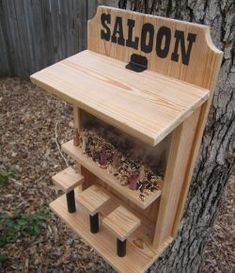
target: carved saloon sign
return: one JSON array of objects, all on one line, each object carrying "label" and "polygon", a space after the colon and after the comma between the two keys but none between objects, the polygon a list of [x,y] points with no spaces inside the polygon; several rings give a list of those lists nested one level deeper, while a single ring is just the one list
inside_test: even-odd
[{"label": "carved saloon sign", "polygon": [[[140,50],[144,53],[150,53],[154,50],[156,54],[159,58],[166,58],[170,53],[170,60],[177,62],[181,62],[185,65],[188,65],[190,61],[190,57],[193,45],[195,43],[197,35],[194,33],[189,33],[186,35],[184,31],[178,30],[176,29],[173,34],[169,27],[165,26],[161,26],[159,27],[150,23],[144,23],[140,31],[139,36],[134,36],[134,31],[136,23],[134,19],[128,19],[124,21],[122,17],[116,16],[114,17],[110,14],[102,13],[100,19],[101,17],[101,26],[100,37],[101,39],[127,47]],[[174,43],[173,50],[174,51],[170,52],[170,48],[171,43]],[[124,28],[127,28],[127,31],[124,31]],[[125,37],[124,33],[128,33]]]}]

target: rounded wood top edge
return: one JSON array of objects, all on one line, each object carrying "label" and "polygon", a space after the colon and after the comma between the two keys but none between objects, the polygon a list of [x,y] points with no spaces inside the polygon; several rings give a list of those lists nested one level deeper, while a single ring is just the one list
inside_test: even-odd
[{"label": "rounded wood top edge", "polygon": [[210,28],[208,25],[205,32],[205,39],[207,43],[208,48],[216,54],[221,55],[221,57],[222,57],[224,53],[219,49],[217,48],[212,39],[211,34]]}]

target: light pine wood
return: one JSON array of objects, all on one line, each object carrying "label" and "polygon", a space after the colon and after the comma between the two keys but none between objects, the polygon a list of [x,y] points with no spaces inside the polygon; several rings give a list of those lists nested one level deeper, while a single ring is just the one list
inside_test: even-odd
[{"label": "light pine wood", "polygon": [[97,185],[93,185],[88,188],[80,193],[77,200],[84,208],[88,210],[89,214],[92,215],[96,214],[105,203],[109,201],[110,197],[102,188],[102,187]]},{"label": "light pine wood", "polygon": [[74,128],[78,130],[79,131],[81,126],[80,115],[80,109],[76,106],[74,104],[73,109],[73,114]]},{"label": "light pine wood", "polygon": [[[154,242],[156,248],[167,236],[171,235],[176,236],[179,224],[187,194],[201,140],[213,94],[222,58],[222,52],[216,48],[211,41],[209,27],[169,19],[129,12],[122,13],[117,9],[112,9],[105,7],[100,7],[94,20],[90,21],[89,25],[88,44],[88,49],[107,56],[126,62],[130,59],[130,55],[134,52],[146,56],[148,60],[150,70],[205,88],[210,91],[210,97],[200,108],[200,113],[197,113],[191,120],[191,124],[185,121],[176,130],[173,134],[172,142],[170,154],[178,161],[169,160],[166,173],[166,180],[163,187],[164,194],[162,196],[160,202],[160,206]],[[177,29],[185,32],[186,34],[190,32],[197,34],[197,42],[192,50],[190,63],[187,67],[180,62],[172,62],[170,53],[165,59],[158,58],[154,51],[149,54],[144,54],[139,50],[135,50],[115,44],[99,39],[98,35],[94,36],[94,33],[100,33],[102,26],[96,23],[100,20],[101,13],[111,14],[111,19],[121,15],[124,25],[129,18],[136,20],[136,26],[133,37],[140,36],[141,28],[144,23],[150,23],[159,27],[164,26],[169,27],[172,34]],[[178,174],[182,179],[173,177],[173,173]],[[114,25],[114,18],[111,22],[111,30]],[[125,28],[124,36],[128,35]],[[173,44],[169,47],[171,52]],[[187,130],[185,124],[190,127]],[[189,144],[184,146],[183,142]],[[172,188],[174,184],[175,193]],[[191,127],[192,133],[189,132]],[[179,151],[179,155],[175,154]],[[173,207],[173,211],[169,209]],[[186,154],[183,154],[183,149]]]},{"label": "light pine wood", "polygon": [[[73,119],[74,129],[80,131],[82,126],[81,121],[81,110],[75,105],[73,105]],[[76,169],[80,174],[81,172],[81,166],[80,164],[76,164],[75,170]],[[79,191],[83,189],[83,185],[82,183],[79,187],[75,188],[75,191],[79,192]]]},{"label": "light pine wood", "polygon": [[151,145],[156,145],[174,129],[179,124],[199,107],[202,103],[208,99],[209,91],[205,89],[185,83],[181,81],[170,78],[151,71],[145,71],[141,73],[136,73],[125,68],[126,63],[89,51],[84,51],[32,75],[31,80],[36,84],[49,92],[58,96],[90,113]]},{"label": "light pine wood", "polygon": [[[200,108],[199,118],[194,116],[194,120],[191,119],[192,124],[185,122],[193,131],[193,133],[188,132],[188,137],[191,137],[191,141],[187,142],[187,137],[184,137],[184,141],[189,144],[186,150],[186,159],[182,153],[179,157],[173,154],[182,144],[176,142],[182,142],[180,139],[176,140],[179,130],[183,130],[182,135],[185,136],[185,124],[183,129],[182,125],[174,133],[170,152],[174,159],[178,159],[176,165],[170,159],[168,163],[174,166],[168,166],[167,176],[170,176],[171,169],[180,175],[181,179],[179,182],[173,177],[164,183],[164,194],[160,201],[160,210],[156,227],[154,242],[155,248],[163,241],[165,236],[170,235],[176,236],[187,195],[195,163],[199,149],[203,132],[205,126],[211,103],[222,59],[223,53],[215,47],[211,39],[209,27],[175,20],[125,11],[125,13],[117,9],[111,9],[107,7],[99,7],[95,18],[89,22],[88,29],[88,49],[107,56],[126,62],[130,59],[130,55],[134,52],[146,56],[148,60],[150,70],[161,73],[163,75],[172,77],[210,90],[210,97]],[[187,33],[192,32],[197,34],[197,40],[191,54],[190,65],[186,66],[179,62],[171,62],[170,55],[163,59],[157,57],[154,51],[150,54],[144,54],[138,50],[134,50],[127,47],[123,47],[100,39],[95,33],[99,33],[102,27],[98,22],[102,13],[111,14],[113,19],[117,16],[121,16],[125,25],[129,18],[136,20],[138,26],[135,30],[133,36],[140,36],[141,27],[145,23],[150,23],[159,27],[164,26],[170,27],[172,34],[177,29]],[[163,214],[173,205],[167,204],[174,200],[179,200],[173,202],[175,205],[174,212],[176,210],[175,214],[168,211],[167,215]],[[176,188],[175,197],[171,198],[172,190],[169,185],[174,185]],[[114,19],[111,23],[111,30],[114,24]],[[124,28],[124,37],[128,31]],[[183,158],[185,163],[183,167],[181,162]],[[182,174],[178,173],[181,168]],[[166,220],[166,217],[173,217]],[[174,44],[172,43],[170,50]],[[172,227],[173,218],[174,223]]]},{"label": "light pine wood", "polygon": [[[148,208],[144,209],[141,208],[122,195],[120,194],[102,180],[86,169],[86,168],[82,167],[81,170],[84,177],[83,187],[85,189],[89,187],[94,184],[96,184],[101,185],[103,189],[105,189],[112,198],[116,200],[116,203],[120,203],[122,206],[126,207],[134,214],[138,217],[142,219],[143,222],[147,225],[151,226],[155,226],[156,220],[156,218],[158,214],[159,200],[160,198],[155,200]],[[152,239],[153,241],[153,236]]]},{"label": "light pine wood", "polygon": [[155,222],[150,219],[148,219],[146,214],[144,210],[135,205],[131,202],[116,192],[110,187],[100,179],[92,173],[83,167],[82,168],[82,173],[84,177],[84,181],[83,186],[87,188],[93,185],[98,185],[102,187],[108,194],[110,196],[110,200],[105,205],[101,207],[101,210],[100,210],[103,215],[107,215],[117,208],[120,205],[126,208],[140,219],[145,225],[149,227],[149,238],[152,242],[153,238],[153,234],[155,226]]},{"label": "light pine wood", "polygon": [[129,237],[131,233],[137,229],[140,225],[140,219],[138,218],[132,213],[124,207],[123,206],[119,206],[106,217],[103,219],[102,224],[108,228],[112,233],[114,233],[116,237],[122,241],[123,241]]},{"label": "light pine wood", "polygon": [[[151,242],[152,234],[154,230],[152,226],[147,222],[147,224],[140,218],[142,223],[140,227],[129,236],[127,243],[127,255],[121,258],[116,255],[116,238],[110,231],[101,224],[100,227],[100,231],[96,234],[92,234],[89,229],[89,219],[86,211],[77,202],[77,211],[72,214],[67,211],[66,199],[65,194],[51,203],[50,206],[53,211],[72,229],[97,251],[117,272],[124,273],[143,273],[155,260],[172,240],[172,238],[170,238],[157,250],[153,248]],[[120,205],[118,199],[112,197],[110,201],[106,205],[102,207],[100,215],[101,220],[109,214],[112,210]]]},{"label": "light pine wood", "polygon": [[[32,75],[32,81],[49,92],[64,99],[82,111],[90,113],[101,120],[118,128],[124,132],[152,146],[156,145],[171,134],[171,139],[164,181],[161,190],[153,193],[143,202],[138,199],[138,193],[120,185],[113,176],[109,174],[81,152],[78,147],[74,147],[71,141],[63,145],[63,149],[71,156],[82,165],[82,172],[86,175],[85,188],[97,182],[114,196],[115,202],[100,213],[104,218],[121,204],[140,218],[142,225],[128,237],[128,255],[121,260],[115,254],[115,238],[105,227],[101,227],[101,232],[94,237],[89,231],[89,225],[77,220],[77,216],[85,216],[80,210],[73,215],[68,214],[65,203],[62,199],[56,200],[52,205],[53,210],[90,244],[119,272],[142,272],[148,268],[177,233],[200,144],[209,111],[222,58],[222,52],[215,48],[211,40],[209,28],[205,26],[101,6],[97,11],[97,15],[88,23],[88,50],[73,56]],[[133,31],[132,40],[136,37],[140,38],[144,24],[152,24],[154,31],[153,50],[149,53],[144,53],[140,48],[136,49],[123,45],[101,39],[101,31],[107,31],[101,23],[101,14],[111,15],[108,25],[112,34],[116,17],[120,17],[122,21],[124,40],[128,35],[127,23],[131,18],[136,22]],[[190,32],[196,34],[196,40],[192,48],[190,61],[187,65],[182,63],[182,44],[178,44],[179,61],[172,61],[172,54],[176,45],[176,31],[184,32],[184,42],[188,45],[187,36]],[[157,56],[156,51],[157,33],[161,27],[170,29],[169,55],[163,57]],[[124,69],[133,53],[139,54],[146,57],[148,61],[148,70],[138,73]],[[97,177],[94,181],[89,181],[89,171]],[[149,213],[149,218],[143,215]],[[116,36],[120,38],[120,32]]]},{"label": "light pine wood", "polygon": [[72,141],[67,142],[62,145],[62,150],[69,155],[74,159],[80,164],[93,173],[98,177],[105,182],[116,191],[120,194],[122,195],[141,208],[144,209],[146,208],[152,203],[160,196],[161,192],[160,190],[157,190],[148,194],[150,195],[146,197],[145,201],[140,201],[139,196],[140,192],[138,191],[131,190],[128,186],[122,186],[118,180],[111,174],[108,173],[106,169],[103,169],[98,166],[93,160],[83,153],[81,149],[78,147],[74,146]]},{"label": "light pine wood", "polygon": [[161,198],[158,218],[156,226],[155,237],[153,243],[153,245],[157,247],[169,236],[174,236],[175,234],[173,231],[176,212],[180,203],[180,195],[182,188],[185,176],[187,172],[188,168],[188,163],[191,155],[190,153],[191,151],[189,147],[191,147],[194,140],[194,136],[197,128],[197,124],[199,117],[200,109],[190,117],[175,130],[172,136],[170,151],[168,157],[167,167],[165,175]]},{"label": "light pine wood", "polygon": [[[172,237],[176,237],[180,222],[183,212],[184,206],[189,188],[191,179],[192,177],[195,164],[198,154],[204,129],[209,111],[212,98],[212,95],[209,100],[205,103],[202,106],[200,110],[200,114],[197,120],[196,126],[195,130],[194,135],[190,137],[192,138],[191,143],[191,145],[187,146],[191,149],[187,151],[190,151],[190,156],[188,157],[188,161],[185,165],[185,173],[182,186],[181,188],[180,199],[178,203],[177,210],[174,221],[174,224],[172,232]],[[217,67],[217,72],[214,73],[218,73],[219,69]],[[211,87],[214,88],[214,86]]]},{"label": "light pine wood", "polygon": [[81,185],[84,180],[84,178],[81,174],[76,172],[72,167],[69,167],[64,170],[58,173],[52,177],[53,182],[66,193],[70,192],[72,190],[78,186]]},{"label": "light pine wood", "polygon": [[[194,23],[185,22],[178,20],[172,19],[146,14],[114,8],[99,6],[96,14],[94,18],[88,22],[88,49],[94,52],[128,63],[130,59],[130,55],[134,53],[144,56],[148,59],[148,69],[166,76],[171,77],[208,89],[213,90],[210,86],[214,85],[217,79],[217,72],[220,66],[223,53],[215,47],[211,39],[210,32],[210,28],[207,26]],[[135,26],[133,32],[133,37],[141,37],[142,26],[146,23],[151,23],[154,27],[155,33],[153,43],[153,49],[151,53],[145,53],[141,51],[139,46],[138,50],[100,39],[100,33],[103,28],[101,24],[101,13],[111,14],[111,18],[110,29],[113,30],[115,19],[118,16],[122,18],[125,39],[128,35],[127,20],[131,19],[135,20]],[[196,40],[192,48],[189,65],[182,64],[181,60],[181,56],[179,56],[179,61],[177,62],[171,60],[171,54],[175,46],[175,41],[174,36],[176,29],[185,32],[185,40],[189,32],[197,34]],[[156,46],[156,36],[157,30],[161,27],[168,27],[171,32],[171,39],[169,53],[166,58],[161,58],[156,55],[155,44]]]}]

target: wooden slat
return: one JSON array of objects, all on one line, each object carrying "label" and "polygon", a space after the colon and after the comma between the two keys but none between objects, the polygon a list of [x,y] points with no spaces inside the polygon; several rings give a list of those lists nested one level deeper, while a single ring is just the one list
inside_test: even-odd
[{"label": "wooden slat", "polygon": [[69,192],[82,183],[84,179],[82,175],[79,173],[75,172],[75,170],[71,167],[69,167],[64,170],[58,173],[52,177],[53,182],[62,189],[65,193]]},{"label": "wooden slat", "polygon": [[[8,76],[11,70],[11,65],[9,51],[9,47],[7,39],[7,30],[3,27],[1,23],[0,24],[0,36],[1,54],[1,58],[0,73],[1,77]],[[2,16],[1,13],[0,16]]]},{"label": "wooden slat", "polygon": [[97,6],[98,6],[98,1],[96,0],[90,0],[92,1],[87,1],[88,8],[87,6],[88,14],[88,19],[90,19],[95,15]]},{"label": "wooden slat", "polygon": [[125,68],[126,63],[101,55],[88,51],[84,51],[54,65],[32,75],[31,80],[36,84],[49,92],[57,95],[69,102],[96,116],[151,145],[156,145],[201,105],[209,97],[209,91],[150,71],[145,71],[141,73],[136,73]]},{"label": "wooden slat", "polygon": [[86,47],[87,49],[87,27],[88,5],[88,1],[80,0],[81,1],[77,1],[78,8],[78,12],[79,11],[77,16],[79,16],[79,20],[77,20],[77,23],[79,27],[79,41],[78,39],[79,47],[79,51],[84,50]]},{"label": "wooden slat", "polygon": [[105,226],[112,232],[117,236],[117,238],[123,241],[129,237],[131,233],[137,229],[140,225],[140,219],[138,218],[132,213],[128,210],[122,206],[119,206],[106,217],[103,219],[102,224]]},{"label": "wooden slat", "polygon": [[[5,0],[0,2],[0,39],[1,57],[0,76],[8,75],[9,76],[20,76],[29,77],[29,75],[61,59],[72,55],[86,48],[86,37],[87,19],[86,12],[88,1],[84,0],[69,1],[59,0],[42,1],[40,0],[23,0],[19,1],[15,0]],[[89,6],[90,10],[89,13],[94,11],[95,7],[95,3]]]},{"label": "wooden slat", "polygon": [[[117,272],[124,273],[143,273],[157,258],[162,252],[171,242],[173,238],[169,238],[158,250],[153,249],[151,243],[153,228],[149,223],[146,225],[144,220],[139,228],[130,235],[127,242],[127,255],[121,258],[116,255],[116,239],[110,231],[101,224],[99,233],[91,234],[89,226],[89,219],[86,211],[78,204],[76,205],[77,211],[72,214],[67,211],[66,199],[65,194],[50,204],[51,209],[67,224],[102,256]],[[103,207],[100,216],[102,224],[103,217],[107,216],[111,211],[119,205],[118,200],[112,197],[110,203]]]},{"label": "wooden slat", "polygon": [[90,215],[93,215],[97,213],[100,209],[110,198],[110,196],[103,190],[101,186],[96,185],[92,185],[87,189],[81,192],[78,197],[77,201],[86,209],[87,209]]},{"label": "wooden slat", "polygon": [[149,196],[146,197],[145,201],[141,201],[139,198],[139,191],[130,190],[128,186],[122,186],[118,180],[112,175],[108,174],[107,170],[101,168],[90,158],[84,154],[83,153],[79,147],[74,146],[72,141],[70,141],[62,145],[62,148],[64,152],[65,152],[78,162],[80,164],[93,173],[102,180],[109,186],[129,200],[134,203],[141,208],[144,209],[146,208],[152,203],[161,195],[161,191],[160,190],[149,193]]}]

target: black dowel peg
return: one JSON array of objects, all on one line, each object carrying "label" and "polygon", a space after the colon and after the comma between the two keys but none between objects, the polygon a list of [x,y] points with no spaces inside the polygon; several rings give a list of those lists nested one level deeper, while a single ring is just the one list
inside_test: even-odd
[{"label": "black dowel peg", "polygon": [[90,229],[91,233],[98,233],[99,231],[99,220],[98,213],[97,213],[93,215],[88,216],[90,217]]},{"label": "black dowel peg", "polygon": [[76,208],[75,199],[74,190],[71,191],[66,194],[67,203],[68,211],[69,213],[73,213],[76,212]]},{"label": "black dowel peg", "polygon": [[126,240],[122,241],[118,239],[117,240],[117,255],[120,257],[124,257],[126,254]]}]

